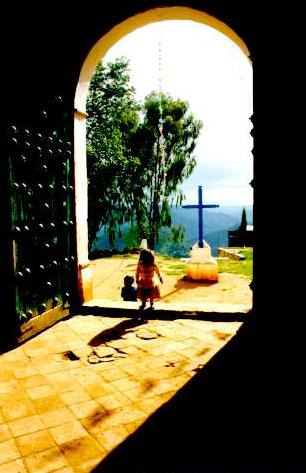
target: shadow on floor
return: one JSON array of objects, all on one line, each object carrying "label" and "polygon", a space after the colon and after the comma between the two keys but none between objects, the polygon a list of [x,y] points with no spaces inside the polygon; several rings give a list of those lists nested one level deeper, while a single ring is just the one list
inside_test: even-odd
[{"label": "shadow on floor", "polygon": [[256,321],[250,320],[241,327],[233,339],[211,359],[209,363],[184,386],[172,399],[153,414],[140,428],[113,451],[94,469],[93,473],[300,473],[305,472],[302,435],[298,435],[295,430],[296,414],[291,404],[287,405],[284,400],[292,401],[283,394],[288,392],[283,379],[269,362],[267,348],[261,341],[256,328]]},{"label": "shadow on floor", "polygon": [[71,316],[76,315],[93,315],[104,316],[115,318],[129,317],[154,320],[173,320],[185,318],[190,319],[223,322],[244,322],[252,316],[253,312],[252,308],[249,312],[217,312],[197,310],[188,310],[178,309],[172,310],[169,306],[165,309],[156,308],[153,310],[148,309],[141,311],[137,308],[117,307],[88,306],[85,305],[72,308],[71,312]]},{"label": "shadow on floor", "polygon": [[136,319],[131,319],[125,320],[114,326],[108,329],[104,330],[90,340],[88,343],[89,346],[96,347],[106,342],[119,339],[124,335],[132,331],[133,328],[141,325],[145,325],[148,321],[138,318],[134,318]]}]

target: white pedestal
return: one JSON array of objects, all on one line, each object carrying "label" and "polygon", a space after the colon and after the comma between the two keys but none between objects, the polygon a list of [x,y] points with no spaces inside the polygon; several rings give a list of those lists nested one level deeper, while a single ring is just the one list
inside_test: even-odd
[{"label": "white pedestal", "polygon": [[198,247],[198,241],[192,248],[190,255],[191,256],[187,261],[186,278],[191,280],[208,281],[218,281],[218,265],[216,260],[211,257],[211,250],[209,245],[205,241],[203,249]]}]

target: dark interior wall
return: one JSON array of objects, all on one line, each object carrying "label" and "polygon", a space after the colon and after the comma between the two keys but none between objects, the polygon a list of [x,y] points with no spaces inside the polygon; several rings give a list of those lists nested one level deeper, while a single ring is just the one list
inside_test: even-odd
[{"label": "dark interior wall", "polygon": [[84,2],[84,6],[68,5],[58,1],[37,3],[32,1],[20,4],[8,3],[2,18],[2,45],[6,45],[2,51],[2,61],[5,66],[2,78],[5,92],[3,98],[7,117],[28,114],[57,92],[63,94],[70,102],[73,98],[81,67],[88,53],[95,43],[111,28],[132,15],[155,7],[176,5],[194,7],[214,16],[228,25],[243,39],[251,50],[253,40],[252,11],[249,3],[237,0],[229,1],[216,1],[176,0],[131,0],[125,2],[114,0],[110,2]]}]

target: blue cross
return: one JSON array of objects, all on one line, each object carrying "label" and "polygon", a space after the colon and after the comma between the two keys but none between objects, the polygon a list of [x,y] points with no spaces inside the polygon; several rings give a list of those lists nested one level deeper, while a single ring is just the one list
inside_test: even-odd
[{"label": "blue cross", "polygon": [[202,186],[198,186],[198,205],[183,205],[182,208],[197,208],[198,210],[198,222],[199,240],[198,238],[200,248],[203,248],[203,215],[202,210],[205,208],[214,208],[219,207],[219,205],[213,204],[203,205],[202,200]]}]

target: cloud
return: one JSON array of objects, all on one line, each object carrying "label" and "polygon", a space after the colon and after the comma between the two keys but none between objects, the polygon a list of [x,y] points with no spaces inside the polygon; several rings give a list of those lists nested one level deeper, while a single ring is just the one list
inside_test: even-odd
[{"label": "cloud", "polygon": [[[197,167],[183,187],[192,200],[197,196],[197,185],[204,185],[207,189],[207,196],[229,202],[241,202],[244,198],[249,201],[253,198],[252,191],[247,185],[253,177],[253,158],[252,154],[253,140],[250,134],[252,124],[249,119],[252,114],[252,68],[250,62],[236,44],[223,34],[211,27],[189,21],[165,21],[145,26],[136,30],[123,38],[111,48],[105,58],[106,62],[123,55],[129,58],[132,83],[136,89],[138,99],[141,100],[153,90],[158,90],[161,79],[162,88],[176,98],[187,100],[194,115],[204,123],[194,154],[197,160]],[[158,53],[161,44],[161,54]]]}]

